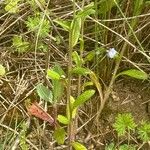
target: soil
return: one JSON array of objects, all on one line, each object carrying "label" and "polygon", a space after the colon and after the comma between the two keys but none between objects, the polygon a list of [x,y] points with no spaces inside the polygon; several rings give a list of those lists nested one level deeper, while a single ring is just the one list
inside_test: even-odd
[{"label": "soil", "polygon": [[[84,135],[85,142],[86,145],[88,142],[88,147],[94,147],[90,149],[93,150],[103,150],[106,145],[107,144],[112,142],[115,141],[117,142],[117,138],[116,134],[113,129],[112,126],[115,121],[115,117],[119,114],[126,113],[131,113],[133,117],[135,122],[137,125],[141,123],[141,121],[150,121],[150,109],[149,105],[150,99],[150,94],[149,83],[147,82],[139,81],[129,78],[125,78],[118,80],[114,85],[113,91],[112,91],[109,99],[101,115],[100,121],[97,124],[97,121],[91,121],[85,128],[85,133],[83,133],[83,135],[86,133],[85,137]],[[87,107],[86,111],[88,110],[87,114],[90,116],[96,111],[96,105],[97,101],[95,101],[94,103],[93,101],[93,106],[92,110],[88,107],[91,107],[91,104],[87,105]],[[141,150],[149,150],[150,146],[149,145],[145,145]],[[124,140],[123,141],[126,143]]]},{"label": "soil", "polygon": [[139,121],[144,120],[148,120],[150,119],[149,115],[150,108],[148,107],[149,105],[150,99],[150,92],[149,83],[135,80],[133,78],[133,80],[126,78],[128,79],[119,80],[115,85],[111,96],[112,98],[113,99],[109,101],[109,104],[108,104],[112,111],[119,113],[123,113],[130,112],[133,116],[135,120],[136,123],[139,123]]}]

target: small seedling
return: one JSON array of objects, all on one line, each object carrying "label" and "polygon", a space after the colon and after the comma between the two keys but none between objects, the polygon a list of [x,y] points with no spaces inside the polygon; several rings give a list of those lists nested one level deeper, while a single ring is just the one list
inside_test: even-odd
[{"label": "small seedling", "polygon": [[[116,150],[116,147],[119,150],[136,150],[136,148],[140,146],[136,143],[134,144],[130,144],[131,142],[133,143],[132,139],[128,137],[131,136],[135,139],[140,139],[144,143],[148,142],[150,139],[150,123],[141,121],[143,122],[139,123],[141,124],[136,124],[134,121],[133,117],[130,113],[127,113],[123,114],[118,114],[117,118],[116,116],[115,122],[113,126],[115,130],[117,133],[118,137],[126,137],[128,140],[128,144],[120,144],[112,142],[113,143],[108,144],[105,148],[105,150]],[[127,133],[129,134],[126,134]]]},{"label": "small seedling", "polygon": [[135,125],[134,120],[131,114],[118,114],[117,118],[116,116],[116,121],[113,126],[117,132],[118,134],[118,136],[125,136],[126,134],[126,132],[133,131],[135,130],[136,124]]}]

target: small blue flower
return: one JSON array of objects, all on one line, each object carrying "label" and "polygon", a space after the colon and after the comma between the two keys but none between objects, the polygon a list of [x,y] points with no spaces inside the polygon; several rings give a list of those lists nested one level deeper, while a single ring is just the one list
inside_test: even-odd
[{"label": "small blue flower", "polygon": [[113,58],[117,55],[117,51],[113,48],[109,48],[111,49],[107,50],[107,55],[109,58]]}]

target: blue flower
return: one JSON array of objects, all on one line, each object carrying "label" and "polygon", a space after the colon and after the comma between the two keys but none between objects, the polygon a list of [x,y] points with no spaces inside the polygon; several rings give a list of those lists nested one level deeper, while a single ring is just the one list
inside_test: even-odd
[{"label": "blue flower", "polygon": [[113,48],[109,48],[111,49],[107,50],[107,55],[109,58],[113,58],[117,55],[117,51]]}]

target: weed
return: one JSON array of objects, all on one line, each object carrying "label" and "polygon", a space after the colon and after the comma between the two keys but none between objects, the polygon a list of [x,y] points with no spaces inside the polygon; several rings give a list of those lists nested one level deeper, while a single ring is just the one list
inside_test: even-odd
[{"label": "weed", "polygon": [[[17,130],[16,124],[14,130],[10,127],[12,123],[5,125],[5,120],[7,120],[8,112],[14,108],[23,114],[22,119],[26,115],[22,101],[33,95],[34,99],[39,98],[44,102],[45,110],[36,102],[30,104],[27,109],[28,113],[45,121],[49,122],[50,126],[54,126],[52,133],[54,138],[58,144],[67,146],[68,150],[75,149],[75,150],[86,149],[81,143],[85,140],[82,139],[80,144],[78,136],[76,137],[77,133],[80,135],[78,128],[85,126],[92,120],[94,128],[99,132],[99,124],[101,124],[101,113],[110,97],[114,84],[116,80],[125,79],[124,76],[137,79],[146,82],[149,80],[148,68],[150,60],[149,53],[149,8],[150,4],[149,0],[136,0],[132,1],[128,0],[95,0],[91,3],[87,0],[82,1],[78,0],[62,1],[38,0],[6,0],[0,2],[0,53],[1,58],[0,63],[5,65],[9,72],[6,75],[6,70],[4,66],[0,65],[0,80],[2,87],[0,84],[0,106],[4,111],[0,120],[0,124],[12,132]],[[122,150],[139,148],[149,141],[149,123],[143,122],[139,125],[134,122],[134,117],[130,114],[119,114],[116,118],[113,128],[117,133],[119,143],[115,141],[106,147],[107,150],[117,149]],[[20,147],[23,149],[28,149],[26,142],[26,127],[22,126],[23,131],[19,132],[20,138]],[[88,116],[89,121],[84,122],[86,117],[80,119],[80,114],[82,107],[91,98],[89,109],[85,109],[83,116]],[[23,94],[24,88],[22,85],[18,84],[18,80],[26,82],[30,85]],[[53,110],[53,114],[49,115],[46,111],[50,104]],[[63,113],[58,111],[59,105],[63,104]],[[10,138],[7,137],[3,145],[5,146]],[[34,89],[36,90],[38,97],[35,98]],[[94,95],[98,96],[93,100],[91,99]],[[15,52],[15,58],[12,52],[13,49]],[[40,149],[43,146],[39,141]],[[13,137],[9,143],[13,143]],[[30,143],[36,150],[35,145]],[[46,127],[44,122],[43,129]],[[120,140],[125,139],[124,143]],[[134,142],[133,138],[138,141]],[[141,146],[136,143],[140,142]],[[11,51],[7,51],[9,48]],[[96,117],[94,121],[92,119]]]},{"label": "weed", "polygon": [[[118,150],[135,150],[138,145],[136,144],[129,144],[131,143],[133,138],[135,139],[139,139],[140,138],[143,143],[142,146],[136,149],[142,148],[143,145],[150,140],[150,123],[141,121],[143,122],[139,123],[141,124],[136,124],[134,121],[133,117],[130,113],[127,113],[123,114],[118,114],[118,115],[115,120],[115,123],[113,125],[114,128],[117,133],[118,137],[122,137],[123,136],[127,138],[128,140],[128,144],[120,144],[117,146],[117,144],[113,142],[114,143],[111,143],[105,147],[105,150],[115,150],[116,148],[116,146]],[[132,139],[130,137],[131,135]]]},{"label": "weed", "polygon": [[148,142],[150,139],[150,123],[145,122],[141,122],[141,124],[138,128],[138,130],[139,138],[144,142]]},{"label": "weed", "polygon": [[29,16],[26,22],[26,23],[28,30],[28,31],[32,31],[35,35],[36,37],[38,32],[39,32],[39,37],[43,38],[48,36],[49,32],[50,32],[51,26],[48,20],[46,19],[45,19],[42,21],[43,14],[38,13],[36,14],[35,15],[31,17],[32,16]]},{"label": "weed", "polygon": [[26,52],[28,50],[29,46],[29,42],[23,41],[23,40],[22,36],[14,36],[12,39],[14,49],[15,47],[15,51],[16,51],[20,53]]},{"label": "weed", "polygon": [[21,149],[24,150],[28,150],[29,148],[27,143],[26,142],[26,136],[27,130],[27,126],[24,121],[21,125],[22,129],[19,135],[20,145]]},{"label": "weed", "polygon": [[131,114],[120,114],[116,117],[116,121],[113,127],[114,127],[118,134],[118,136],[122,136],[126,134],[124,133],[131,131],[129,130],[133,130],[134,131],[136,126],[134,122],[133,118]]}]

